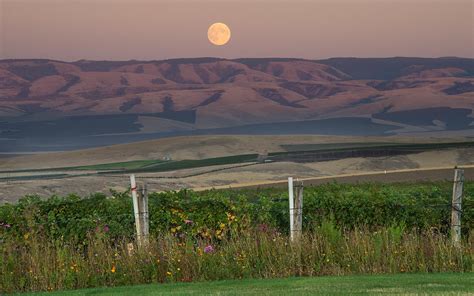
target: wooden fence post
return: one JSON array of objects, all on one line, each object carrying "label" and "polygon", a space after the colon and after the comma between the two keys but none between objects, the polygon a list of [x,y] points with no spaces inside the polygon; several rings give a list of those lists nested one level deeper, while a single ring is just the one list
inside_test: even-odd
[{"label": "wooden fence post", "polygon": [[289,209],[290,229],[290,240],[293,241],[294,239],[294,199],[293,182],[293,178],[289,176],[288,181],[289,203]]},{"label": "wooden fence post", "polygon": [[297,182],[294,188],[295,188],[295,210],[296,210],[294,214],[294,238],[296,242],[300,242],[302,235],[302,223],[303,195],[303,182],[301,181],[297,181]]},{"label": "wooden fence post", "polygon": [[132,197],[134,214],[137,239],[138,244],[140,247],[145,245],[148,243],[149,231],[149,225],[148,202],[148,198],[146,184],[139,190],[137,186],[134,173],[130,177]]},{"label": "wooden fence post", "polygon": [[141,226],[140,228],[139,209],[139,205],[137,193],[137,187],[136,183],[135,176],[133,173],[131,176],[130,174],[131,189],[133,205],[134,215],[137,238],[139,241],[139,237]]},{"label": "wooden fence post", "polygon": [[139,204],[139,214],[140,226],[139,243],[142,245],[147,245],[149,241],[149,219],[148,204],[147,183],[145,182],[139,193],[139,200],[138,198]]},{"label": "wooden fence post", "polygon": [[289,202],[289,206],[290,228],[290,240],[293,242],[299,242],[301,238],[302,232],[302,218],[303,196],[303,183],[298,180],[296,185],[295,185],[292,177],[288,177]]},{"label": "wooden fence post", "polygon": [[461,224],[462,202],[463,192],[464,174],[464,170],[456,167],[455,172],[453,188],[452,204],[451,219],[451,235],[452,241],[455,245],[459,245],[461,241]]}]

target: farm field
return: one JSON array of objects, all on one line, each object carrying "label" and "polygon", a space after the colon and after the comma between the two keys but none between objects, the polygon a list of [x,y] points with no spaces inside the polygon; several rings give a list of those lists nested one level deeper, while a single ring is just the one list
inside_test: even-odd
[{"label": "farm field", "polygon": [[[268,152],[262,157],[269,162],[281,161],[306,162],[327,161],[359,157],[373,157],[382,156],[387,157],[392,156],[405,155],[430,151],[437,151],[451,149],[468,149],[474,147],[474,142],[449,142],[445,143],[400,144],[394,143],[343,143],[321,144],[281,145],[288,151],[280,152]],[[37,172],[89,170],[95,170],[101,173],[122,173],[145,172],[163,172],[182,169],[205,167],[217,165],[224,165],[239,164],[258,161],[258,154],[241,154],[221,157],[198,159],[188,159],[175,161],[167,160],[139,160],[124,162],[109,163],[81,166],[51,168],[47,169],[36,169],[8,170],[2,172],[6,173]]]},{"label": "farm field", "polygon": [[[110,189],[122,191],[128,187],[128,174],[134,173],[147,180],[151,190],[158,191],[168,190],[221,188],[251,186],[262,184],[273,184],[279,181],[283,181],[290,175],[303,179],[313,180],[315,184],[331,180],[384,181],[394,182],[410,180],[408,171],[401,174],[401,170],[411,169],[417,180],[440,180],[451,179],[451,173],[447,171],[457,165],[466,166],[474,164],[474,143],[463,139],[435,142],[431,139],[421,139],[414,143],[409,143],[409,138],[395,137],[364,137],[282,136],[273,138],[245,136],[225,136],[221,138],[205,137],[193,137],[196,143],[188,142],[193,139],[176,138],[176,144],[165,139],[145,142],[141,146],[155,148],[155,152],[146,152],[138,143],[70,152],[33,155],[0,159],[0,202],[14,201],[27,194],[38,194],[45,197],[55,194],[62,195],[73,193],[85,195],[95,192],[109,193]],[[435,168],[443,168],[446,172],[438,173],[416,174],[416,170],[423,169],[431,170]],[[136,147],[138,151],[134,158],[129,157]],[[118,160],[117,155],[122,155],[119,162],[107,162],[112,159]],[[159,159],[159,155],[166,155],[172,159]],[[388,176],[375,178],[375,174],[384,174]],[[149,159],[136,159],[139,157],[152,157]],[[50,163],[50,168],[43,167],[46,163]],[[263,153],[266,161],[258,156]]]},{"label": "farm field", "polygon": [[43,293],[31,293],[25,295],[52,295],[56,296],[105,295],[225,295],[359,295],[417,295],[421,294],[438,295],[470,295],[474,289],[474,273],[436,273],[434,274],[412,274],[378,275],[306,277],[277,279],[255,280],[243,280],[223,281],[177,284],[159,284],[106,288],[101,288]]},{"label": "farm field", "polygon": [[471,137],[441,136],[386,136],[382,137],[368,136],[281,135],[267,136],[241,135],[196,136],[167,138],[127,144],[122,144],[104,147],[63,152],[40,153],[29,155],[17,155],[10,157],[6,153],[0,160],[0,170],[5,171],[62,168],[82,166],[94,166],[100,164],[150,160],[161,160],[166,156],[176,161],[183,160],[196,160],[248,154],[257,154],[268,152],[274,153],[299,150],[314,150],[322,148],[331,148],[335,145],[346,148],[355,147],[361,147],[362,142],[365,146],[403,144],[436,144],[473,141]]}]

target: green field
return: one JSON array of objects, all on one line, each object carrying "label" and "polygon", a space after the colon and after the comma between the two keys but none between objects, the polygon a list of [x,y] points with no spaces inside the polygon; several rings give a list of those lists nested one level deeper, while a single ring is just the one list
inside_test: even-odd
[{"label": "green field", "polygon": [[[286,151],[280,152],[269,152],[267,158],[270,161],[302,161],[301,156],[306,156],[305,162],[332,160],[350,157],[374,157],[378,156],[417,153],[425,151],[436,150],[474,147],[474,142],[430,143],[414,144],[384,143],[376,143],[372,142],[362,143],[354,143],[305,144],[297,145],[281,145]],[[0,173],[43,172],[73,170],[96,170],[99,174],[120,173],[155,172],[163,172],[168,171],[221,165],[242,164],[257,161],[258,154],[243,154],[238,155],[192,160],[141,160],[111,163],[107,163],[83,166],[66,167],[47,169],[18,170],[0,171]],[[30,175],[32,176],[8,177],[1,177],[0,180],[16,180],[43,179],[43,175]],[[74,176],[66,174],[57,178],[70,177]]]},{"label": "green field", "polygon": [[125,172],[161,172],[174,170],[194,168],[210,166],[232,164],[239,164],[243,163],[256,161],[258,156],[257,154],[246,154],[240,155],[221,157],[196,160],[190,160],[172,161],[150,165],[144,166],[134,169],[129,169]]},{"label": "green field", "polygon": [[442,273],[440,274],[402,274],[392,275],[312,277],[257,280],[242,280],[169,284],[159,284],[89,289],[48,293],[38,293],[29,295],[63,295],[67,296],[86,295],[139,295],[143,296],[150,295],[401,295],[405,294],[428,295],[472,295],[474,288],[474,273]]},{"label": "green field", "polygon": [[157,160],[139,160],[135,161],[121,162],[114,163],[110,163],[93,165],[85,166],[73,167],[70,169],[79,170],[99,170],[97,171],[104,170],[121,170],[134,169],[141,168],[153,165],[161,164],[166,162],[167,161]]}]

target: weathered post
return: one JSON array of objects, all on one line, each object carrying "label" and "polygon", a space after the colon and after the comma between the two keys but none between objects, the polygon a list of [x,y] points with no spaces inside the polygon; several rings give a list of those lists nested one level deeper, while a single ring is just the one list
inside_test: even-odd
[{"label": "weathered post", "polygon": [[140,245],[144,245],[148,244],[149,238],[149,221],[148,202],[147,187],[147,183],[145,182],[141,188],[140,188],[138,201],[139,211],[140,229],[139,238],[138,240]]},{"label": "weathered post", "polygon": [[300,242],[302,235],[302,217],[303,211],[302,213],[303,205],[303,189],[304,189],[302,181],[297,181],[295,187],[294,185],[295,191],[295,210],[296,210],[294,214],[294,241],[296,242]]},{"label": "weathered post", "polygon": [[288,179],[288,183],[289,203],[289,209],[290,229],[290,240],[293,241],[294,239],[294,198],[293,183],[293,179],[294,178],[290,177]]},{"label": "weathered post", "polygon": [[461,241],[461,224],[462,202],[463,192],[464,174],[464,170],[456,167],[455,172],[453,188],[452,204],[451,219],[451,235],[452,241],[455,245],[459,245]]},{"label": "weathered post", "polygon": [[289,177],[288,180],[289,200],[290,236],[290,240],[294,254],[295,263],[300,275],[302,274],[301,256],[302,250],[301,246],[302,232],[302,218],[303,196],[303,183],[297,180],[294,184],[292,177]]},{"label": "weathered post", "polygon": [[130,177],[134,213],[137,239],[138,246],[143,246],[148,243],[149,235],[149,224],[148,201],[147,189],[146,182],[142,187],[138,188],[137,186],[134,173]]},{"label": "weathered post", "polygon": [[301,238],[302,232],[302,218],[303,196],[303,183],[299,181],[295,182],[298,183],[295,185],[292,177],[288,178],[289,205],[290,227],[290,240],[293,242],[299,242]]},{"label": "weathered post", "polygon": [[133,173],[131,176],[130,174],[131,189],[133,205],[134,214],[136,230],[137,238],[138,241],[140,241],[140,232],[141,226],[140,228],[139,208],[139,203],[137,193],[137,187],[136,183],[135,176]]}]

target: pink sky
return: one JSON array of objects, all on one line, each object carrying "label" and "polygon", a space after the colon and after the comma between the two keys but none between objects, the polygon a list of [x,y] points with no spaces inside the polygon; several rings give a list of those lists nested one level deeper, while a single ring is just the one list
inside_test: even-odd
[{"label": "pink sky", "polygon": [[[223,0],[219,1],[177,0],[172,1],[128,0],[0,0],[0,58],[48,58],[62,60],[96,59],[104,60],[126,60],[130,59],[147,60],[187,57],[215,56],[228,58],[249,57],[295,57],[312,59],[347,56],[367,57],[411,56],[426,57],[455,56],[474,58],[474,0],[389,0],[257,1],[244,0],[238,1]],[[230,42],[222,47],[212,46],[207,39],[207,27],[214,22],[225,22],[233,32]]]}]

